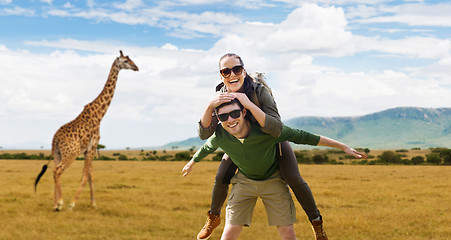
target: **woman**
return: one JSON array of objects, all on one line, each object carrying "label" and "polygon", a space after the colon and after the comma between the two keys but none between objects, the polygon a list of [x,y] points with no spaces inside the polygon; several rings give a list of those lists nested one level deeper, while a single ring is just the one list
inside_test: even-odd
[{"label": "woman", "polygon": [[[226,54],[219,60],[220,74],[222,81],[216,88],[218,92],[215,96],[209,103],[199,123],[199,138],[206,139],[211,136],[214,132],[218,123],[216,116],[214,116],[214,108],[235,98],[239,100],[245,108],[249,110],[252,120],[258,122],[264,132],[277,137],[281,133],[283,124],[280,118],[275,101],[267,88],[260,83],[256,83],[246,72],[242,58],[235,54]],[[279,145],[278,154],[278,159],[280,171],[312,223],[317,239],[327,239],[326,235],[322,227],[322,218],[316,204],[311,191],[308,185],[300,175],[296,158],[292,149],[288,142],[284,142]],[[237,168],[228,156],[224,154],[216,176],[212,194],[211,208],[207,215],[207,221],[204,227],[198,234],[198,239],[207,239],[215,228],[220,224],[220,211],[227,197],[230,180],[235,173]]]}]

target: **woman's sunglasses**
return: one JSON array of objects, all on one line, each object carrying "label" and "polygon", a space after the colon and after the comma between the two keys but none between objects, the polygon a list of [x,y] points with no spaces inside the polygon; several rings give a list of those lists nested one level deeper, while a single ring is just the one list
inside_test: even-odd
[{"label": "woman's sunglasses", "polygon": [[242,73],[243,69],[244,69],[242,65],[236,65],[238,66],[234,66],[232,69],[228,68],[224,68],[220,70],[220,74],[225,78],[231,77],[230,76],[232,71],[233,71],[235,75],[240,75]]},{"label": "woman's sunglasses", "polygon": [[241,115],[241,110],[239,109],[235,110],[234,110],[228,113],[219,114],[218,117],[221,122],[224,122],[228,120],[229,116],[233,118],[234,119],[239,118]]}]

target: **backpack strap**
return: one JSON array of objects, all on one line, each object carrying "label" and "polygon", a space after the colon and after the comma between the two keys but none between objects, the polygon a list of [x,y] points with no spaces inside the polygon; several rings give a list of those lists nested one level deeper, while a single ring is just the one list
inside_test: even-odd
[{"label": "backpack strap", "polygon": [[249,99],[259,108],[261,108],[261,106],[258,99],[255,89],[254,88],[254,92],[253,90],[252,93],[251,98],[253,99]]}]

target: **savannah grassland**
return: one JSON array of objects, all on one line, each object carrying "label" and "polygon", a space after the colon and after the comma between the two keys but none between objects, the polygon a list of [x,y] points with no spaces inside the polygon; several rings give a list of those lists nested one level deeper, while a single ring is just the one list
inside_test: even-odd
[{"label": "savannah grassland", "polygon": [[[179,173],[186,162],[136,161],[94,161],[94,169],[97,209],[90,207],[89,189],[88,184],[84,189],[74,210],[70,211],[66,208],[59,212],[52,212],[53,198],[53,181],[52,172],[53,162],[38,186],[37,193],[34,193],[33,185],[35,177],[47,161],[15,160],[0,160],[0,239],[194,239],[198,231],[202,228],[209,205],[214,176],[219,163],[207,161],[196,164],[194,170],[185,178]],[[337,165],[300,165],[301,176],[309,183],[325,222],[325,228],[329,238],[337,240],[362,239],[380,240],[393,239],[451,239],[451,166],[414,166],[392,165],[387,166]],[[276,229],[268,226],[263,204],[258,201],[251,227],[243,229],[240,239],[279,239]],[[83,161],[76,161],[63,175],[63,192],[66,205],[70,202],[78,187],[82,171]],[[294,226],[298,239],[314,239],[308,220],[299,203],[295,200],[298,221]],[[224,225],[223,222],[210,239],[219,239]]]}]

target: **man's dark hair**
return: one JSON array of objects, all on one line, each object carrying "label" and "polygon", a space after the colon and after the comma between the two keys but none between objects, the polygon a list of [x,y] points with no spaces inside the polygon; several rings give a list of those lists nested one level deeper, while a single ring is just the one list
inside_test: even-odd
[{"label": "man's dark hair", "polygon": [[217,107],[215,109],[216,115],[218,111],[218,110],[223,107],[229,105],[234,104],[236,103],[240,108],[240,110],[243,110],[244,107],[243,106],[237,98],[234,98],[234,99],[228,102],[223,103]]}]

